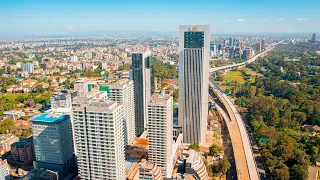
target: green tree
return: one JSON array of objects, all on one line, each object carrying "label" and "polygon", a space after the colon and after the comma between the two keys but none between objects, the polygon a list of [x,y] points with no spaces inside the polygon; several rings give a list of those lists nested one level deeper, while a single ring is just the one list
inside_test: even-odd
[{"label": "green tree", "polygon": [[179,96],[179,90],[175,89],[173,90],[173,94],[172,94],[174,102],[176,102],[178,100]]},{"label": "green tree", "polygon": [[280,163],[279,167],[275,168],[271,173],[271,174],[274,178],[276,180],[289,180],[290,176],[289,168],[285,165]]},{"label": "green tree", "polygon": [[223,147],[213,144],[209,147],[210,154],[216,154],[220,153],[223,149]]},{"label": "green tree", "polygon": [[296,164],[292,166],[291,171],[291,176],[290,174],[291,178],[289,179],[296,180],[306,180],[308,176],[308,168],[304,166],[297,164]]},{"label": "green tree", "polygon": [[31,136],[32,134],[32,130],[33,129],[29,128],[27,129],[21,133],[20,139],[21,138],[27,138]]},{"label": "green tree", "polygon": [[14,120],[12,118],[8,118],[3,120],[0,122],[0,134],[2,134],[7,133],[5,132],[12,130],[10,129],[14,128]]},{"label": "green tree", "polygon": [[225,174],[226,174],[228,170],[229,170],[231,166],[228,160],[227,156],[224,155],[222,159],[219,160],[219,166],[221,170],[222,173]]},{"label": "green tree", "polygon": [[311,151],[311,153],[317,155],[319,152],[318,148],[316,146],[312,146]]},{"label": "green tree", "polygon": [[194,143],[190,145],[189,148],[190,149],[197,150],[195,151],[200,151],[200,147],[198,143]]}]

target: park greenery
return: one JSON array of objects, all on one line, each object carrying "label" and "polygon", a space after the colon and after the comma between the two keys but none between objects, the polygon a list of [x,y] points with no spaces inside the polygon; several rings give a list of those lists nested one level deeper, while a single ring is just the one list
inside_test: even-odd
[{"label": "park greenery", "polygon": [[1,120],[0,123],[0,134],[4,134],[11,131],[14,127],[14,120],[11,118],[6,118],[8,119]]},{"label": "park greenery", "polygon": [[179,73],[175,65],[173,65],[165,64],[161,62],[157,59],[153,57],[151,57],[151,64],[154,70],[154,76],[159,79],[161,80],[168,79],[177,79],[179,74]]},{"label": "park greenery", "polygon": [[[255,76],[254,80],[250,80],[252,75],[245,75],[245,84],[233,83],[230,95],[236,98],[236,103],[249,109],[246,117],[254,131],[254,135],[259,144],[260,152],[264,160],[268,175],[276,179],[285,180],[289,179],[298,180],[303,180],[307,178],[308,174],[308,165],[315,164],[316,157],[319,157],[320,139],[319,135],[314,135],[305,125],[320,125],[320,57],[315,54],[317,48],[307,43],[292,44],[280,45],[265,57],[261,58],[256,62],[248,65],[247,67],[264,76]],[[285,60],[295,58],[300,60],[296,61]],[[262,137],[268,140],[259,142]]]},{"label": "park greenery", "polygon": [[51,94],[52,93],[46,92],[41,94],[39,93],[32,93],[26,94],[22,93],[10,94],[0,95],[0,112],[2,112],[14,109],[15,108],[22,108],[28,106],[32,106],[36,104],[40,104],[43,106],[48,103],[49,103]]}]

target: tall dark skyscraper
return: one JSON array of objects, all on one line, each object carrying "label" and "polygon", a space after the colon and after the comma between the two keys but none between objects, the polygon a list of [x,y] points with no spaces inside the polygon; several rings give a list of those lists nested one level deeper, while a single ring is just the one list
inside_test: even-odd
[{"label": "tall dark skyscraper", "polygon": [[232,47],[234,46],[234,40],[231,36],[229,39],[229,46]]},{"label": "tall dark skyscraper", "polygon": [[132,69],[134,85],[134,89],[135,109],[135,115],[136,135],[138,136],[143,133],[147,125],[147,104],[150,100],[151,94],[151,90],[152,92],[151,86],[153,82],[151,82],[151,75],[152,71],[151,64],[150,53],[148,50],[147,52],[141,53],[140,52],[132,54]]},{"label": "tall dark skyscraper", "polygon": [[183,125],[183,141],[186,143],[205,143],[208,109],[208,87],[209,71],[208,73],[210,42],[210,29],[209,25],[192,26],[188,25],[180,25],[179,40],[179,125]]},{"label": "tall dark skyscraper", "polygon": [[311,42],[316,42],[316,34],[314,32],[311,39]]}]

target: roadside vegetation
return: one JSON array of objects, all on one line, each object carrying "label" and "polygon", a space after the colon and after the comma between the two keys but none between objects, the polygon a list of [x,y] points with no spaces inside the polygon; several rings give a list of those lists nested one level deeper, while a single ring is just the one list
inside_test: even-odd
[{"label": "roadside vegetation", "polygon": [[[247,118],[254,132],[255,139],[259,144],[260,152],[264,160],[268,175],[276,179],[286,180],[290,179],[297,180],[304,180],[308,178],[308,165],[314,165],[318,156],[319,158],[320,138],[319,132],[315,131],[312,127],[316,125],[320,126],[320,57],[315,54],[317,47],[306,43],[294,44],[281,45],[266,56],[247,66],[249,68],[258,74],[262,74],[264,76],[256,76],[252,80],[252,73],[244,78],[246,82],[242,83],[233,78],[239,75],[237,71],[231,73],[233,80],[229,83],[230,95],[236,99],[235,104],[248,108]],[[290,58],[300,59],[299,61],[291,62]],[[222,77],[220,74],[217,80]]]}]

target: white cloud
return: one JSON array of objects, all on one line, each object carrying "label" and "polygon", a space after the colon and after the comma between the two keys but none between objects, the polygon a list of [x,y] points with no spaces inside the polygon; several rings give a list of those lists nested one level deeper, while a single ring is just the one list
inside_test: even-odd
[{"label": "white cloud", "polygon": [[282,21],[285,19],[283,18],[278,18],[273,20]]},{"label": "white cloud", "polygon": [[307,18],[297,18],[298,21],[307,21],[309,19]]},{"label": "white cloud", "polygon": [[243,19],[239,19],[236,21],[241,22],[245,22],[247,20]]},{"label": "white cloud", "polygon": [[266,18],[263,20],[268,21],[268,19]]},{"label": "white cloud", "polygon": [[227,23],[229,22],[225,20],[222,22]]}]

